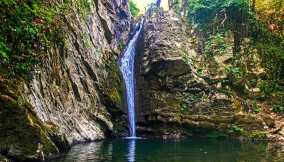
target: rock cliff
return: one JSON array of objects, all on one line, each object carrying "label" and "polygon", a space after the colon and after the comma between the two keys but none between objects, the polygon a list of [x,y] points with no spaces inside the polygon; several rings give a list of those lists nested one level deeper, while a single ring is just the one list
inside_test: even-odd
[{"label": "rock cliff", "polygon": [[[131,23],[131,16],[128,9],[128,5],[126,1],[118,0],[98,0],[87,2],[87,9],[81,8],[77,5],[77,1],[72,0],[68,7],[68,14],[60,15],[62,22],[60,28],[63,35],[63,43],[50,48],[45,54],[43,59],[33,69],[25,79],[1,80],[0,109],[0,150],[2,154],[23,160],[28,159],[37,159],[36,151],[43,151],[46,156],[52,156],[76,143],[102,139],[114,135],[118,135],[125,130],[126,124],[126,116],[123,112],[122,108],[123,104],[123,89],[122,82],[117,62],[122,46],[126,43],[130,29]],[[58,1],[57,3],[66,3]]]},{"label": "rock cliff", "polygon": [[[59,24],[62,35],[62,41],[47,49],[40,60],[27,75],[14,77],[13,79],[0,76],[0,162],[3,156],[18,160],[38,160],[43,154],[48,158],[56,155],[60,152],[68,149],[71,145],[82,142],[98,140],[108,137],[126,135],[127,131],[127,115],[124,111],[124,86],[117,62],[127,40],[131,29],[131,18],[126,0],[97,0],[84,3],[85,9],[77,4],[84,1],[69,0],[67,12],[59,16]],[[145,136],[169,138],[178,138],[192,136],[216,137],[225,136],[241,137],[263,139],[283,139],[284,133],[284,128],[279,117],[269,112],[257,112],[251,109],[250,103],[244,103],[244,99],[231,88],[225,82],[229,76],[224,72],[224,68],[230,58],[231,51],[223,51],[229,55],[207,59],[198,46],[198,35],[194,28],[171,12],[165,12],[155,7],[147,13],[142,34],[139,38],[137,46],[136,71],[136,90],[137,130],[139,136]],[[54,3],[66,3],[59,1],[54,1]]]},{"label": "rock cliff", "polygon": [[[171,12],[167,13],[158,11],[148,18],[145,24],[144,35],[144,43],[142,43],[144,47],[140,54],[137,65],[137,101],[138,123],[138,132],[144,135],[157,136],[167,138],[179,138],[189,136],[203,136],[207,137],[230,136],[256,138],[264,138],[271,137],[269,132],[276,127],[272,116],[265,113],[257,113],[249,112],[241,106],[242,98],[234,94],[229,94],[222,90],[222,84],[218,81],[225,80],[224,75],[218,75],[214,77],[207,75],[212,69],[202,67],[202,73],[200,64],[204,59],[204,55],[197,50],[194,29]],[[218,58],[218,62],[216,66],[220,67],[224,63],[226,59]]]}]

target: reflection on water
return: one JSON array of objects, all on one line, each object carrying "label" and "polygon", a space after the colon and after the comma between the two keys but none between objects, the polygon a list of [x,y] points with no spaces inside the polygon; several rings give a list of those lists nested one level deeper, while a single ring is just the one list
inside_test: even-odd
[{"label": "reflection on water", "polygon": [[284,151],[280,147],[276,148],[274,145],[267,143],[262,143],[242,142],[231,140],[221,140],[199,139],[186,140],[178,142],[157,140],[130,140],[120,140],[96,142],[94,143],[79,145],[74,146],[69,152],[58,159],[55,159],[54,162],[284,162]]},{"label": "reflection on water", "polygon": [[135,162],[135,155],[136,141],[135,139],[130,139],[128,142],[128,162]]}]

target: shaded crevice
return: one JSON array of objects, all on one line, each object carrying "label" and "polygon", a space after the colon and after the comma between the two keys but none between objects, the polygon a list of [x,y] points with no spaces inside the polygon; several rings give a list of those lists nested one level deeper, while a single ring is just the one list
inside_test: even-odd
[{"label": "shaded crevice", "polygon": [[71,83],[72,89],[74,93],[74,95],[76,99],[76,100],[81,101],[81,98],[78,87],[72,80],[72,78],[70,74],[70,72],[68,69],[68,73],[67,71],[69,80]]},{"label": "shaded crevice", "polygon": [[95,0],[96,12],[100,20],[102,27],[104,30],[104,35],[107,40],[108,43],[111,44],[113,38],[112,36],[112,32],[108,27],[107,21],[100,15],[99,10],[99,5],[98,0]]},{"label": "shaded crevice", "polygon": [[83,86],[85,91],[87,94],[91,94],[88,86],[86,81],[82,78],[80,76],[80,81]]},{"label": "shaded crevice", "polygon": [[97,76],[88,62],[82,58],[83,64],[85,67],[88,74],[94,82],[98,81],[98,80]]}]

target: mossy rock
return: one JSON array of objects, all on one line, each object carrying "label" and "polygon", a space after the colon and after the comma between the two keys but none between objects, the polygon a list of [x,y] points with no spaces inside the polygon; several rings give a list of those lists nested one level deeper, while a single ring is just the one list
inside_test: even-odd
[{"label": "mossy rock", "polygon": [[[106,107],[108,111],[111,115],[111,119],[114,126],[112,131],[114,136],[120,136],[124,134],[127,130],[127,116],[124,112],[123,108],[124,102],[124,92],[123,79],[121,74],[119,70],[119,67],[116,60],[112,58],[107,58],[106,63],[107,78],[104,82],[103,85],[104,89],[103,90],[103,94],[105,94],[103,99]],[[114,55],[114,53],[110,53],[110,55]]]},{"label": "mossy rock", "polygon": [[[48,135],[49,131],[38,119],[30,104],[20,97],[15,97],[19,94],[8,95],[4,91],[8,91],[9,86],[7,86],[6,89],[0,92],[0,149],[1,153],[7,156],[20,160],[26,160],[37,159],[37,152],[39,142],[43,146],[42,150],[46,156],[51,156],[59,152],[55,144],[51,140]],[[12,92],[12,90],[9,91]]]},{"label": "mossy rock", "polygon": [[105,83],[105,87],[108,87],[105,89],[106,93],[106,94],[109,98],[116,106],[116,107],[121,108],[123,100],[123,92],[124,90],[122,78],[121,74],[119,70],[119,67],[114,59],[111,59],[107,61],[107,63],[106,67],[108,75],[108,78]]},{"label": "mossy rock", "polygon": [[248,137],[255,139],[267,139],[267,135],[268,133],[264,131],[260,131],[256,130],[257,131],[251,131],[253,132],[248,131],[247,134]]}]

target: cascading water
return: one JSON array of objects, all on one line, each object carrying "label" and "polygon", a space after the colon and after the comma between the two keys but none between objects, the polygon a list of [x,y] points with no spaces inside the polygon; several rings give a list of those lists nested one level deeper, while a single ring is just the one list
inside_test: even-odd
[{"label": "cascading water", "polygon": [[[144,23],[145,18],[141,18],[143,19],[138,23],[136,25],[135,29],[135,33],[133,37],[129,42],[125,50],[121,59],[120,60],[120,69],[122,73],[126,89],[127,104],[128,110],[128,115],[130,138],[135,139],[136,137],[136,132],[135,105],[135,73],[135,64],[136,48],[137,42],[142,30]],[[155,5],[159,7],[161,2],[161,0],[157,0]],[[146,14],[151,10],[153,6],[151,5],[149,9],[147,10]]]},{"label": "cascading water", "polygon": [[142,30],[144,22],[144,18],[136,25],[135,32],[135,33],[133,37],[129,42],[123,55],[120,61],[120,69],[123,75],[123,77],[126,89],[127,102],[128,110],[128,114],[130,137],[136,137],[135,114],[135,86],[134,69],[135,63],[136,47],[137,41]]}]

